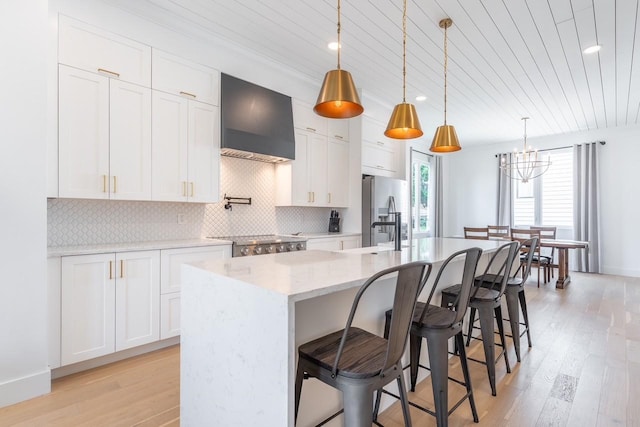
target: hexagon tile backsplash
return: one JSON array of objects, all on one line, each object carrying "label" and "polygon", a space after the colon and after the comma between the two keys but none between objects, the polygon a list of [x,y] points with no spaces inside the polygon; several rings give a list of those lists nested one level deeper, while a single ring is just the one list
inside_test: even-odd
[{"label": "hexagon tile backsplash", "polygon": [[[205,236],[220,236],[308,232],[323,232],[327,230],[330,208],[275,207],[275,170],[273,164],[226,157],[221,158],[221,169],[220,202],[212,204],[72,199],[48,199],[48,246],[82,245],[199,238]],[[225,193],[232,197],[252,197],[252,205],[233,205],[233,210],[225,210],[223,197]]]}]

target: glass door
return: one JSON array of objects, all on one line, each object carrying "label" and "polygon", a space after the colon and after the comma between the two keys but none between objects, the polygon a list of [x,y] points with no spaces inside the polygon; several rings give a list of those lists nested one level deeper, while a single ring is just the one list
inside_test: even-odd
[{"label": "glass door", "polygon": [[433,156],[411,149],[411,220],[412,238],[433,237],[435,228],[434,226],[435,212],[434,194],[435,184],[434,161]]}]

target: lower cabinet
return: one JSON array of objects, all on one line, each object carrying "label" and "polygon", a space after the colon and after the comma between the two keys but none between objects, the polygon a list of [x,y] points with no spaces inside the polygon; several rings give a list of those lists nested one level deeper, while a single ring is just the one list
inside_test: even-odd
[{"label": "lower cabinet", "polygon": [[166,339],[180,334],[180,300],[181,278],[181,264],[186,263],[195,262],[207,260],[229,258],[231,257],[231,245],[226,245],[222,246],[171,249],[161,250],[161,267],[160,326],[160,339]]},{"label": "lower cabinet", "polygon": [[334,251],[357,248],[361,247],[361,238],[360,234],[355,236],[348,236],[315,238],[307,240],[307,250],[315,250],[313,249]]},{"label": "lower cabinet", "polygon": [[63,257],[61,263],[61,326],[60,330],[61,342],[61,365],[67,365],[137,346],[157,341],[159,336],[160,250],[149,251],[129,252]]}]

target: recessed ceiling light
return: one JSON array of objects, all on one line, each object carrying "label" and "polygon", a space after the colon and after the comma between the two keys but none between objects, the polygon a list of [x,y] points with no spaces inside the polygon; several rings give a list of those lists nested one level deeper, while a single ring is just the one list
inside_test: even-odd
[{"label": "recessed ceiling light", "polygon": [[585,54],[590,54],[598,52],[601,48],[601,46],[599,45],[594,45],[584,49],[583,52]]},{"label": "recessed ceiling light", "polygon": [[331,50],[338,50],[339,46],[339,43],[337,42],[331,42],[328,44],[328,48]]},{"label": "recessed ceiling light", "polygon": [[416,96],[415,100],[419,102],[425,101],[427,98],[427,97],[423,95],[418,95],[420,96]]}]

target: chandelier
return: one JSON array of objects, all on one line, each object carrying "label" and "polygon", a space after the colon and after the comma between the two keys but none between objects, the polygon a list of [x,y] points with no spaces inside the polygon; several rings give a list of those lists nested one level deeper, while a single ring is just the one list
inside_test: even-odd
[{"label": "chandelier", "polygon": [[530,180],[540,176],[548,170],[551,164],[551,159],[549,154],[545,160],[539,158],[538,151],[528,147],[526,142],[527,138],[526,125],[529,117],[523,117],[524,125],[524,144],[523,149],[520,153],[516,149],[509,160],[506,155],[502,155],[500,168],[504,174],[513,179],[519,180],[523,183],[527,183]]}]

